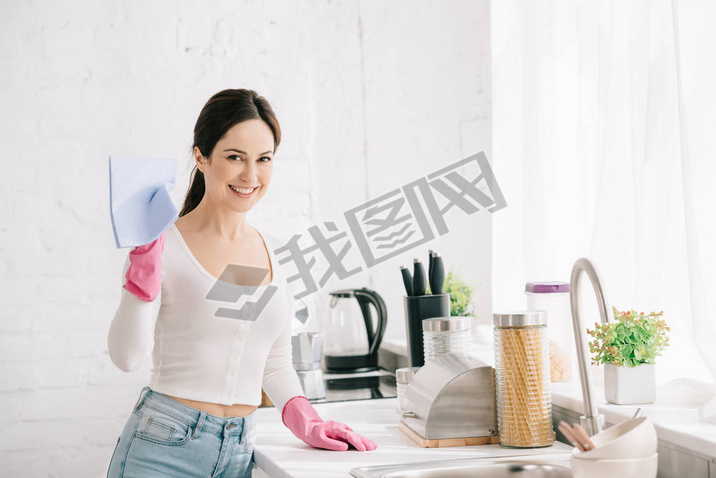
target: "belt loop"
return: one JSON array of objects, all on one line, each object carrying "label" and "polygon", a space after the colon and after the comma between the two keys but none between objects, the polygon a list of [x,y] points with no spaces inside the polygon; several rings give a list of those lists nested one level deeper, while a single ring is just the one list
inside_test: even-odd
[{"label": "belt loop", "polygon": [[204,421],[206,416],[206,412],[202,410],[200,410],[200,415],[198,421],[194,430],[192,434],[192,439],[194,439],[197,437],[203,426]]},{"label": "belt loop", "polygon": [[150,388],[149,386],[145,386],[140,393],[140,395],[134,407],[133,411],[136,411],[140,406],[143,400],[146,393]]}]

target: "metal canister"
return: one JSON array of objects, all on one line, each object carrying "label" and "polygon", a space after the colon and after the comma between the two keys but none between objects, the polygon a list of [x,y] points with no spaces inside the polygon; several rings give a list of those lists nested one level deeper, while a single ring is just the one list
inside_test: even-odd
[{"label": "metal canister", "polygon": [[544,311],[519,311],[507,313],[499,313],[493,314],[495,348],[496,396],[500,445],[507,447],[522,448],[545,447],[553,444],[554,436],[552,425],[550,372],[549,363],[549,340],[546,329],[546,315]]},{"label": "metal canister", "polygon": [[405,367],[396,369],[395,376],[396,374],[396,383],[398,407],[397,411],[402,417],[402,414],[405,410],[405,389],[409,384],[413,376],[421,367]]}]

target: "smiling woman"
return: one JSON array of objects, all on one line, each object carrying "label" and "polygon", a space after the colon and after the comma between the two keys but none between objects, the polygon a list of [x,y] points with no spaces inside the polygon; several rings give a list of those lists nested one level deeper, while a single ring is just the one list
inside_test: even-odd
[{"label": "smiling woman", "polygon": [[[271,235],[264,235],[247,222],[246,215],[268,191],[273,171],[273,156],[280,141],[280,127],[268,102],[252,90],[225,90],[214,95],[204,107],[196,124],[193,149],[196,168],[178,221],[154,242],[132,249],[125,264],[126,278],[121,302],[109,330],[108,346],[111,359],[122,371],[135,371],[151,352],[153,363],[152,373],[120,435],[109,468],[108,476],[251,476],[253,449],[256,432],[256,412],[263,388],[281,415],[283,422],[302,442],[317,448],[345,451],[351,446],[360,451],[373,450],[377,446],[342,423],[322,420],[306,399],[291,361],[291,310],[286,278],[276,266]],[[226,293],[239,295],[218,299],[212,292],[228,283],[239,286]],[[226,307],[217,308],[217,300]]]},{"label": "smiling woman", "polygon": [[[244,213],[251,209],[267,192],[271,179],[273,167],[273,135],[271,129],[261,119],[251,119],[232,126],[218,142],[210,156],[204,156],[198,146],[193,147],[198,170],[204,176],[205,186],[205,196],[196,209],[222,207]],[[245,150],[237,149],[239,144]]]},{"label": "smiling woman", "polygon": [[[206,185],[209,184],[210,198],[215,200],[225,195],[225,188],[245,189],[235,195],[241,198],[251,198],[252,202],[243,206],[248,211],[266,192],[271,179],[273,164],[273,155],[281,140],[281,130],[277,119],[269,103],[255,92],[248,90],[225,90],[215,95],[206,103],[199,116],[194,131],[194,143],[193,147],[196,166],[180,217],[184,216],[199,206],[205,196]],[[211,165],[213,159],[219,159],[216,169],[212,169]],[[219,125],[233,124],[226,132]],[[259,189],[258,194],[251,192],[247,193],[248,188]],[[229,103],[233,104],[231,108],[225,107]]]}]

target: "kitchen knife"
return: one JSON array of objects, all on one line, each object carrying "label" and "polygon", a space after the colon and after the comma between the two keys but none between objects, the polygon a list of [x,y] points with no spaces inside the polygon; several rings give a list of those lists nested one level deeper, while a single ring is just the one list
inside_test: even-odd
[{"label": "kitchen knife", "polygon": [[442,294],[443,292],[445,278],[444,265],[442,258],[438,254],[437,252],[433,252],[432,255],[433,265],[433,269],[432,273],[430,277],[430,286],[432,294]]},{"label": "kitchen knife", "polygon": [[428,283],[430,286],[431,294],[433,294],[431,278],[433,273],[433,251],[432,249],[428,249],[429,260],[428,275]]},{"label": "kitchen knife", "polygon": [[425,295],[426,289],[426,281],[425,272],[422,264],[416,257],[414,260],[413,283],[413,295],[418,296]]},{"label": "kitchen knife", "polygon": [[412,286],[413,279],[410,272],[406,267],[401,265],[400,268],[407,296],[413,296],[413,284]]}]

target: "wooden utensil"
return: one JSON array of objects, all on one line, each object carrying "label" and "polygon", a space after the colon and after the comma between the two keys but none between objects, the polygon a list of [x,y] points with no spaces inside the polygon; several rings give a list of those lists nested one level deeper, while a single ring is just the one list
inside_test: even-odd
[{"label": "wooden utensil", "polygon": [[595,447],[585,430],[578,424],[574,424],[572,428],[573,433],[576,439],[581,443],[585,450],[583,451],[588,451],[594,449]]},{"label": "wooden utensil", "polygon": [[573,434],[571,426],[565,421],[561,421],[558,426],[558,428],[562,433],[573,446],[578,448],[582,451],[586,451],[576,439]]}]

